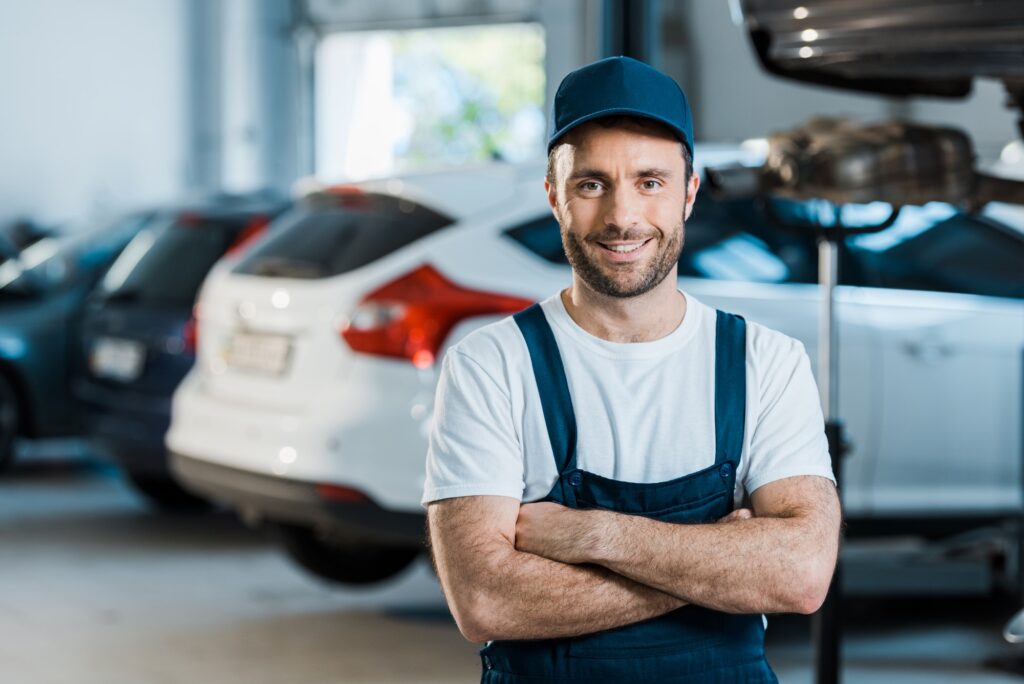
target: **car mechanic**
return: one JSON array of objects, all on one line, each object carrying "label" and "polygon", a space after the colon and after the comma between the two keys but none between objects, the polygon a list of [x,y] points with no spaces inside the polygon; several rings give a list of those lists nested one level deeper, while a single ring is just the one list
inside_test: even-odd
[{"label": "car mechanic", "polygon": [[637,60],[613,56],[566,75],[556,94],[545,189],[573,272],[570,287],[515,315],[475,331],[449,349],[443,362],[428,453],[424,497],[434,563],[452,614],[466,639],[488,643],[481,649],[482,682],[777,682],[764,654],[765,613],[817,611],[827,594],[837,557],[841,516],[815,383],[803,345],[781,333],[707,306],[677,287],[677,263],[700,180],[693,170],[692,116],[684,92],[670,77]]}]

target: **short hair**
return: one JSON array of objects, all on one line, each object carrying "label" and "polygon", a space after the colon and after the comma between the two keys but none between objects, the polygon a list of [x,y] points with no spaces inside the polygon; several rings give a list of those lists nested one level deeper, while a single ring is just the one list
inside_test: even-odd
[{"label": "short hair", "polygon": [[[667,137],[672,137],[680,141],[685,170],[684,179],[688,183],[693,171],[693,160],[689,149],[669,127],[656,121],[643,117],[624,115],[613,115],[594,119],[587,124],[592,122],[606,129],[617,128],[638,128],[643,130],[656,131]],[[555,169],[558,149],[569,142],[564,135],[548,152],[546,178],[553,186],[556,181]],[[565,135],[571,135],[571,131]]]}]

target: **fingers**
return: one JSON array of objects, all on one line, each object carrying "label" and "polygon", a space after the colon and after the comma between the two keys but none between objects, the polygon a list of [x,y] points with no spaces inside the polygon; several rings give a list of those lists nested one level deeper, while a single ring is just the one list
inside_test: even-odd
[{"label": "fingers", "polygon": [[745,508],[740,508],[734,510],[730,513],[719,520],[719,522],[730,522],[738,520],[742,520],[751,519],[753,516],[752,510]]}]

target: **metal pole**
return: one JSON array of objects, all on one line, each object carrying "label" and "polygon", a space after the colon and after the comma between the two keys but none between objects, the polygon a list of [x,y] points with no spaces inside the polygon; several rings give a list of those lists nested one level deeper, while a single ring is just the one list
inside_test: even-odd
[{"label": "metal pole", "polygon": [[837,414],[837,381],[838,351],[834,308],[835,288],[838,283],[838,245],[832,240],[823,238],[819,240],[819,281],[821,292],[819,319],[818,352],[819,374],[819,389],[825,422],[833,421]]},{"label": "metal pole", "polygon": [[[818,361],[819,365],[819,388],[825,422],[825,430],[834,474],[838,483],[841,477],[842,429],[837,419],[838,407],[838,341],[835,310],[835,289],[838,283],[838,259],[839,247],[835,239],[837,234],[819,238],[819,279],[821,295],[819,325]],[[821,608],[812,618],[812,639],[817,684],[838,684],[840,672],[840,623],[841,565],[838,561],[827,597]]]}]

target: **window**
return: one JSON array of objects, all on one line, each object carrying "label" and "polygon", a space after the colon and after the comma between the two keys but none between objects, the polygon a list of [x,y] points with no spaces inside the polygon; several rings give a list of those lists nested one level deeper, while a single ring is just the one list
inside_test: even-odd
[{"label": "window", "polygon": [[991,219],[961,214],[956,214],[933,225],[917,235],[882,252],[865,254],[864,258],[872,278],[882,287],[950,292],[1024,299],[1024,280],[1021,276],[1024,265],[1024,235]]},{"label": "window", "polygon": [[140,230],[110,267],[98,290],[108,301],[139,302],[170,307],[191,307],[202,282],[211,268],[227,251],[251,217],[223,219],[204,217],[190,217],[183,219],[174,219]]},{"label": "window", "polygon": [[283,217],[274,227],[274,235],[255,247],[235,268],[235,272],[261,276],[315,279],[339,275],[368,264],[451,223],[450,219],[412,201],[385,195],[359,194],[347,197],[312,197],[305,206]]},{"label": "window", "polygon": [[316,59],[316,176],[331,181],[381,177],[409,171],[497,159],[521,161],[543,155],[546,124],[543,108],[545,93],[543,27],[534,23],[512,23],[486,26],[398,31],[373,31],[330,34],[319,43]]}]

